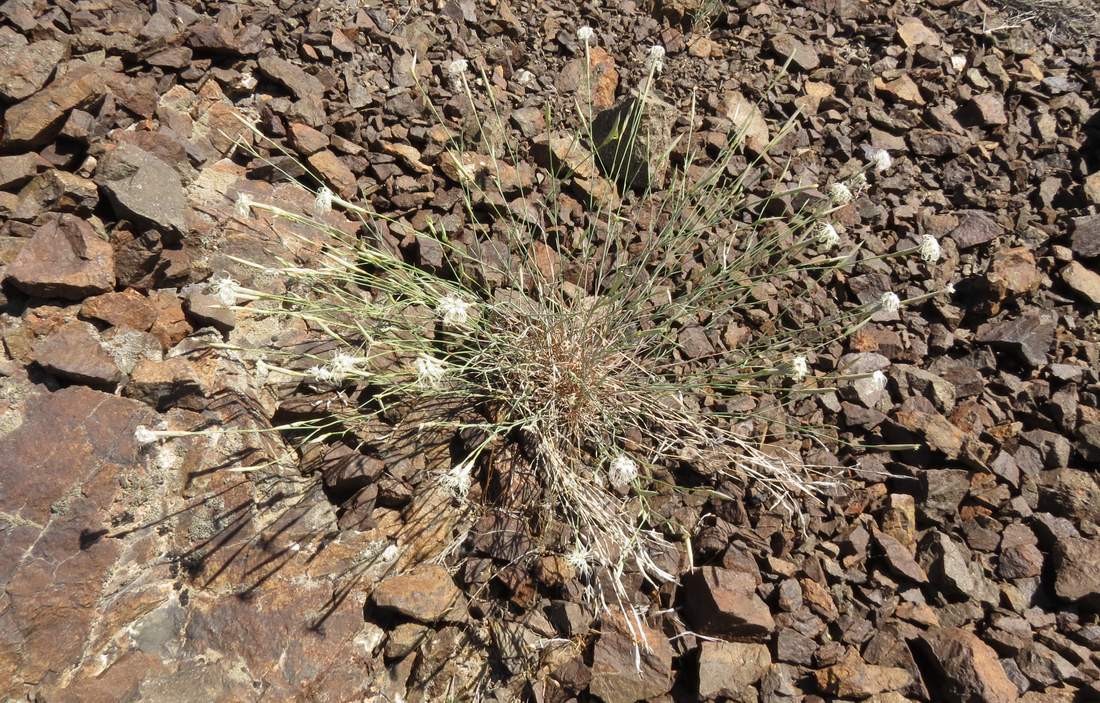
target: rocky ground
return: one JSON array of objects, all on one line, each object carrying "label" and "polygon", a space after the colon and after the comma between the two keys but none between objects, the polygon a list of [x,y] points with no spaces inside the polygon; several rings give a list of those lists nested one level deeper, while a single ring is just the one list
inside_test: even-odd
[{"label": "rocky ground", "polygon": [[[1100,699],[1100,356],[1100,139],[1098,42],[1087,26],[1049,28],[973,0],[918,3],[848,0],[621,3],[286,1],[230,2],[8,0],[0,6],[0,336],[0,691],[10,700],[75,701],[415,700],[658,701],[1083,701]],[[284,221],[235,216],[237,195],[307,210],[313,198],[283,178],[276,165],[305,177],[289,160],[254,160],[234,143],[254,143],[239,115],[291,149],[336,192],[393,217],[386,236],[419,265],[439,254],[413,233],[433,218],[461,230],[463,205],[411,72],[417,71],[447,115],[461,114],[444,70],[457,57],[486,67],[521,153],[535,153],[547,100],[572,100],[583,84],[582,23],[594,27],[592,102],[608,108],[644,75],[645,48],[661,43],[669,53],[657,86],[684,116],[696,90],[700,145],[720,149],[733,107],[763,99],[749,138],[766,141],[797,105],[805,116],[770,158],[791,163],[794,182],[822,182],[862,161],[864,144],[887,149],[896,163],[872,193],[839,212],[846,238],[880,254],[933,235],[945,254],[930,270],[910,256],[839,282],[851,300],[869,300],[902,281],[909,297],[951,282],[957,292],[874,322],[816,358],[817,367],[888,371],[887,389],[845,388],[791,405],[797,420],[829,426],[836,440],[806,453],[813,461],[847,468],[848,489],[806,504],[804,524],[770,512],[749,488],[730,487],[734,502],[685,496],[665,509],[690,528],[694,569],[682,553],[670,561],[681,580],[649,593],[648,651],[638,651],[622,621],[588,611],[566,566],[498,517],[475,526],[459,573],[437,564],[463,518],[448,496],[415,477],[433,458],[431,448],[392,446],[372,457],[323,446],[290,467],[265,461],[286,451],[278,437],[252,434],[191,435],[139,446],[134,429],[253,428],[317,413],[325,397],[272,396],[240,358],[209,343],[262,344],[280,331],[270,323],[220,306],[205,284],[223,274],[266,290],[279,286],[234,259],[310,261],[310,233]],[[576,199],[614,197],[614,186],[594,179],[573,184]],[[859,449],[864,444],[911,444],[920,450]],[[523,163],[513,175],[520,184],[534,169]],[[789,72],[767,89],[788,56]],[[708,344],[731,343],[715,329]]]}]

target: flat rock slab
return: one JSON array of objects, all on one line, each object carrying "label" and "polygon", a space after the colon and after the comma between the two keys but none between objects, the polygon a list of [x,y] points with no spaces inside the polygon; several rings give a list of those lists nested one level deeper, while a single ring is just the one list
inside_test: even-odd
[{"label": "flat rock slab", "polygon": [[171,165],[154,155],[130,144],[123,143],[103,157],[96,172],[95,180],[107,193],[118,216],[180,233],[186,232],[186,213],[188,208],[180,176]]},{"label": "flat rock slab", "polygon": [[376,607],[395,611],[407,617],[426,623],[435,622],[444,618],[462,620],[464,597],[448,572],[442,566],[435,564],[422,564],[405,573],[389,577],[380,583],[371,594],[371,601]]},{"label": "flat rock slab", "polygon": [[4,115],[4,126],[3,135],[0,139],[0,147],[37,146],[50,141],[60,129],[70,110],[90,104],[108,92],[110,82],[119,77],[102,68],[81,62],[73,62],[65,73],[27,99],[7,109]]},{"label": "flat rock slab", "polygon": [[24,292],[35,297],[80,300],[88,296],[112,291],[115,283],[115,266],[113,250],[110,244],[99,237],[87,221],[73,215],[63,215],[40,227],[30,241],[25,244],[7,271],[7,279]]}]

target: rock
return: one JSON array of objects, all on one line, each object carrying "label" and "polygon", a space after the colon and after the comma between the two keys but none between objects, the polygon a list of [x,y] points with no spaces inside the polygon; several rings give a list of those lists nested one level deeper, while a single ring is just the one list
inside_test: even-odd
[{"label": "rock", "polygon": [[1037,546],[1037,539],[1031,529],[1021,524],[1008,525],[1002,534],[998,566],[998,575],[1006,579],[1029,578],[1041,575],[1044,563],[1044,556]]},{"label": "rock", "polygon": [[0,156],[0,189],[13,189],[21,186],[36,175],[42,162],[36,153],[27,153],[18,155]]},{"label": "rock", "polygon": [[1009,122],[1004,110],[1004,99],[1000,94],[986,93],[973,97],[968,105],[969,114],[976,125],[988,127],[1004,125]]},{"label": "rock", "polygon": [[673,682],[671,672],[673,652],[666,635],[643,625],[640,632],[633,633],[619,615],[610,615],[601,622],[601,633],[595,645],[592,658],[590,693],[606,703],[634,703],[639,700],[661,696],[670,690]]},{"label": "rock", "polygon": [[1047,353],[1053,343],[1055,328],[1055,321],[1050,315],[1036,310],[1029,310],[1020,317],[982,324],[978,328],[976,337],[977,341],[1014,352],[1023,361],[1033,367],[1040,367],[1047,363]]},{"label": "rock", "polygon": [[1082,680],[1081,672],[1065,658],[1055,651],[1038,642],[1032,642],[1014,657],[1020,671],[1029,679],[1039,686],[1046,688],[1058,684],[1069,682],[1076,682]]},{"label": "rock", "polygon": [[959,505],[970,489],[970,477],[967,471],[959,469],[933,469],[920,473],[925,492],[925,496],[921,504],[922,509],[940,518],[949,516],[957,511]]},{"label": "rock", "polygon": [[32,296],[47,298],[52,297],[79,300],[87,296],[110,291],[115,284],[114,257],[111,245],[96,235],[90,224],[81,218],[66,214],[50,221],[38,228],[34,236],[23,246],[15,260],[7,268],[6,277],[19,289]]},{"label": "rock", "polygon": [[148,330],[160,340],[163,348],[167,349],[174,346],[192,331],[192,327],[187,323],[181,302],[177,296],[168,291],[154,291],[149,293],[149,300],[156,311],[157,319]]},{"label": "rock", "polygon": [[713,636],[758,639],[766,638],[776,627],[768,606],[756,595],[754,578],[749,574],[712,566],[704,566],[685,578],[685,607],[689,620],[698,632]]},{"label": "rock", "polygon": [[690,359],[706,358],[712,356],[715,352],[714,348],[702,327],[696,326],[691,326],[683,329],[679,332],[678,341],[680,347],[686,357]]},{"label": "rock", "polygon": [[934,409],[929,401],[921,396],[910,396],[896,412],[896,420],[902,427],[924,438],[930,448],[943,453],[950,460],[958,457],[962,449],[965,437],[962,431]]},{"label": "rock", "polygon": [[910,551],[895,538],[877,529],[873,529],[872,535],[875,542],[882,551],[887,564],[894,573],[919,583],[926,583],[928,579],[927,574],[915,560]]},{"label": "rock", "polygon": [[472,546],[478,552],[506,562],[517,561],[530,552],[533,546],[529,529],[521,519],[504,513],[494,512],[480,518],[471,532],[474,536]]},{"label": "rock", "polygon": [[1052,555],[1055,575],[1054,589],[1059,598],[1093,608],[1100,608],[1100,539],[1088,539],[1080,537],[1064,537],[1056,541]]},{"label": "rock", "polygon": [[913,679],[909,672],[901,668],[868,664],[854,651],[838,664],[813,672],[813,676],[819,690],[823,693],[844,698],[862,699],[888,692],[904,689],[913,683]]},{"label": "rock", "polygon": [[82,62],[73,62],[66,73],[58,77],[44,89],[21,102],[8,108],[4,114],[4,127],[0,147],[10,148],[42,145],[51,140],[61,128],[68,113],[72,109],[85,106],[102,97],[107,91],[112,74],[99,67]]},{"label": "rock", "polygon": [[1100,214],[1095,214],[1073,219],[1073,231],[1070,242],[1071,248],[1075,255],[1082,258],[1089,258],[1100,257]]},{"label": "rock", "polygon": [[19,202],[12,214],[12,219],[35,220],[48,211],[87,215],[91,214],[99,202],[98,188],[92,181],[68,172],[52,169],[38,175],[22,188],[19,193]]},{"label": "rock", "polygon": [[986,277],[992,291],[1002,300],[1008,292],[1020,295],[1029,294],[1038,290],[1044,278],[1036,265],[1035,257],[1027,247],[1016,247],[998,250],[994,255],[992,263]]},{"label": "rock", "polygon": [[318,99],[324,96],[324,85],[315,77],[309,74],[299,67],[283,59],[273,55],[259,57],[257,65],[260,71],[265,75],[286,87],[299,99]]},{"label": "rock", "polygon": [[85,299],[79,312],[82,317],[99,321],[118,327],[125,327],[142,331],[148,331],[157,319],[157,311],[146,297],[131,287],[123,291],[106,293]]},{"label": "rock", "polygon": [[530,139],[545,131],[546,127],[545,115],[543,109],[533,106],[517,108],[511,115],[511,121],[520,131],[525,137]]},{"label": "rock", "polygon": [[980,564],[966,549],[941,532],[934,531],[926,547],[930,562],[928,572],[933,582],[942,587],[949,593],[996,605],[999,600],[998,589],[987,581]]},{"label": "rock", "polygon": [[619,80],[619,75],[614,58],[606,50],[599,46],[593,46],[588,49],[588,66],[587,70],[584,56],[569,61],[562,70],[557,79],[558,89],[567,94],[575,92],[581,111],[587,111],[590,105],[593,110],[602,110],[610,108],[614,103]]},{"label": "rock", "polygon": [[[958,628],[932,628],[919,638],[938,674],[938,679],[925,678],[933,692],[933,699],[953,703],[969,703],[973,701],[982,701],[986,703],[1009,703],[1017,700],[1018,695],[1016,687],[1009,679],[994,650],[972,633]],[[941,689],[942,698],[936,698],[937,689]]]},{"label": "rock", "polygon": [[960,220],[959,225],[952,230],[949,236],[953,239],[960,250],[968,249],[991,241],[1001,234],[1001,229],[985,212],[971,210],[959,212]]},{"label": "rock", "polygon": [[1081,297],[1094,305],[1100,305],[1100,275],[1074,260],[1063,268],[1059,274],[1065,284]]},{"label": "rock", "polygon": [[227,333],[236,326],[236,311],[224,304],[217,296],[193,291],[187,296],[185,308],[193,320],[198,323],[197,327],[208,325],[212,326],[220,332]]},{"label": "rock", "polygon": [[792,35],[784,33],[776,36],[771,40],[772,49],[778,57],[784,60],[791,58],[793,64],[805,71],[812,71],[820,65],[820,60],[815,50],[810,46],[800,41]]},{"label": "rock", "polygon": [[340,157],[327,149],[313,154],[308,157],[309,164],[319,172],[331,185],[336,193],[345,199],[355,198],[358,188],[356,177]]},{"label": "rock", "polygon": [[187,232],[186,215],[188,208],[180,176],[170,165],[159,158],[131,144],[122,143],[102,158],[96,171],[94,180],[106,191],[118,216],[157,227],[163,230],[171,230],[181,235]]},{"label": "rock", "polygon": [[666,102],[651,92],[644,108],[640,99],[630,96],[613,107],[597,114],[592,123],[592,142],[595,146],[597,162],[602,174],[626,189],[643,190],[649,188],[657,189],[664,185],[668,162],[663,155],[668,152],[671,142],[671,130],[676,118],[674,112]]},{"label": "rock", "polygon": [[771,666],[771,657],[767,647],[762,645],[716,641],[701,643],[700,648],[698,671],[698,694],[701,699],[724,697],[736,700],[755,700],[754,686],[768,671]]},{"label": "rock", "polygon": [[1100,485],[1094,478],[1092,473],[1075,469],[1065,468],[1041,473],[1039,481],[1039,508],[1045,511],[1080,522],[1088,520],[1100,524]]},{"label": "rock", "polygon": [[874,78],[874,86],[876,90],[891,94],[898,100],[916,105],[924,105],[925,101],[918,86],[907,73],[903,73],[894,80],[886,81],[879,77]]},{"label": "rock", "polygon": [[427,563],[415,567],[406,573],[388,577],[379,583],[371,593],[370,600],[375,607],[391,610],[409,618],[426,623],[433,623],[445,618],[451,621],[460,621],[464,619],[464,608],[463,595],[445,568],[437,564]]},{"label": "rock", "polygon": [[0,31],[0,95],[11,101],[19,101],[30,96],[43,87],[65,54],[65,46],[59,42],[48,39],[27,44],[23,36],[5,28]]},{"label": "rock", "polygon": [[1069,439],[1058,433],[1040,429],[1036,429],[1022,433],[1022,439],[1037,450],[1046,468],[1053,469],[1066,466],[1069,461],[1072,447]]},{"label": "rock", "polygon": [[756,154],[763,153],[770,141],[770,133],[768,125],[759,107],[754,103],[745,98],[740,92],[730,91],[725,94],[722,100],[721,114],[732,123],[732,134],[737,135],[743,135],[744,144],[748,150]]},{"label": "rock", "polygon": [[307,125],[299,123],[292,123],[290,126],[290,136],[298,152],[304,156],[309,156],[317,152],[328,148],[330,143],[329,138],[319,131]]},{"label": "rock", "polygon": [[34,361],[51,373],[70,381],[96,387],[111,388],[122,380],[123,376],[114,359],[101,345],[98,333],[90,323],[77,321],[66,324],[37,343],[34,349]]},{"label": "rock", "polygon": [[912,48],[920,45],[937,46],[940,44],[940,37],[936,32],[930,29],[920,21],[920,19],[914,17],[907,19],[898,26],[897,32],[899,37],[908,48]]}]

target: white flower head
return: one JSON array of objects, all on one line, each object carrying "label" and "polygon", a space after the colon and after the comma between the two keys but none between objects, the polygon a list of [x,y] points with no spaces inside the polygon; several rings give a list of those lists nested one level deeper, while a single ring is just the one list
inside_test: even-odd
[{"label": "white flower head", "polygon": [[587,573],[590,567],[589,561],[591,556],[590,552],[578,541],[574,544],[572,548],[565,556],[565,562],[579,574],[583,574]]},{"label": "white flower head", "polygon": [[251,71],[246,69],[239,74],[238,81],[238,85],[246,91],[250,91],[255,88],[258,82],[254,75]]},{"label": "white flower head", "polygon": [[955,295],[956,289],[954,283],[948,283],[945,288],[945,292],[950,295]]},{"label": "white flower head", "polygon": [[473,304],[453,294],[447,294],[440,299],[437,306],[437,313],[441,318],[443,323],[448,326],[459,327],[467,325],[469,318],[469,312]]},{"label": "white flower head", "polygon": [[227,275],[216,278],[210,283],[210,290],[223,306],[231,307],[237,304],[240,285]]},{"label": "white flower head", "polygon": [[791,377],[796,381],[802,381],[809,373],[809,367],[808,362],[805,356],[800,355],[793,358],[791,362]]},{"label": "white flower head", "polygon": [[415,366],[419,383],[423,386],[433,388],[439,388],[446,374],[446,368],[444,362],[425,353],[421,353],[416,361]]},{"label": "white flower head", "polygon": [[892,158],[886,149],[870,147],[865,146],[864,149],[867,159],[876,172],[881,173],[891,168],[892,164]]},{"label": "white flower head", "polygon": [[879,391],[885,390],[887,385],[887,375],[881,370],[875,370],[871,376],[872,383],[875,389]]},{"label": "white flower head", "polygon": [[535,74],[529,70],[521,68],[514,73],[515,80],[521,85],[526,86],[533,82],[535,78]]},{"label": "white flower head", "polygon": [[458,498],[465,499],[469,491],[472,484],[472,461],[468,459],[457,464],[440,477],[440,484]]},{"label": "white flower head", "polygon": [[354,356],[341,352],[334,354],[330,362],[329,367],[338,377],[343,378],[356,371],[357,367],[361,360]]},{"label": "white flower head", "polygon": [[854,195],[863,193],[868,188],[868,181],[865,173],[861,171],[852,176],[849,180],[849,189]]},{"label": "white flower head", "polygon": [[332,368],[325,366],[316,365],[307,369],[307,373],[320,383],[325,383],[329,384],[334,383],[340,380]]},{"label": "white flower head", "polygon": [[159,438],[159,434],[155,431],[143,425],[139,425],[135,428],[134,435],[135,441],[140,445],[148,445],[157,442]]},{"label": "white flower head", "polygon": [[886,292],[881,297],[879,303],[881,309],[889,313],[895,313],[900,309],[901,301],[899,297],[894,292]]},{"label": "white flower head", "polygon": [[248,219],[251,214],[251,210],[253,203],[253,199],[247,192],[239,192],[235,204],[235,213],[238,218],[243,219]]},{"label": "white flower head", "polygon": [[830,223],[822,223],[817,232],[816,238],[819,243],[827,249],[830,249],[838,245],[840,241],[840,236],[835,226]]},{"label": "white flower head", "polygon": [[655,71],[659,71],[663,69],[666,52],[665,48],[661,45],[652,45],[648,52],[647,63],[647,67]]},{"label": "white flower head", "polygon": [[447,66],[447,74],[453,79],[459,79],[468,70],[469,64],[467,60],[463,58],[459,58],[450,62]]},{"label": "white flower head", "polygon": [[608,472],[608,478],[613,487],[620,489],[626,488],[638,475],[638,467],[635,461],[625,454],[620,454],[610,461]]},{"label": "white flower head", "polygon": [[326,186],[321,186],[316,193],[313,208],[315,216],[320,217],[328,214],[332,210],[333,194],[331,190]]},{"label": "white flower head", "polygon": [[940,259],[942,252],[941,246],[934,236],[926,234],[922,236],[919,250],[922,260],[929,264],[933,264]]},{"label": "white flower head", "polygon": [[833,205],[839,207],[850,203],[853,199],[853,194],[849,187],[843,183],[831,183],[827,188],[827,194]]},{"label": "white flower head", "polygon": [[591,42],[594,38],[594,29],[587,25],[579,27],[576,33],[577,39],[587,44]]}]

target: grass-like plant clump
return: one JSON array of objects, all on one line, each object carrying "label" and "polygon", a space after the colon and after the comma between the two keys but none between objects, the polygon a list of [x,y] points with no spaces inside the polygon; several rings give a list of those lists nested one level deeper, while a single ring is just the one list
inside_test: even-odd
[{"label": "grass-like plant clump", "polygon": [[[632,608],[622,574],[636,570],[653,582],[675,578],[659,557],[682,530],[653,509],[654,500],[675,491],[704,491],[718,501],[723,481],[750,483],[774,505],[797,511],[799,501],[833,478],[805,463],[791,442],[778,443],[757,418],[758,399],[801,397],[841,380],[885,384],[882,372],[846,378],[812,369],[815,351],[860,327],[876,312],[908,303],[889,291],[870,303],[833,304],[828,315],[814,302],[838,270],[850,270],[860,258],[858,245],[844,252],[830,214],[860,196],[891,159],[882,151],[870,151],[867,166],[829,184],[761,189],[759,173],[778,169],[771,183],[784,184],[786,173],[766,156],[795,125],[793,118],[752,158],[746,158],[747,123],[729,133],[727,144],[709,157],[697,148],[694,108],[678,122],[688,127],[662,146],[651,119],[664,52],[655,46],[647,58],[645,77],[624,108],[601,114],[585,103],[561,115],[548,108],[546,134],[535,139],[543,166],[531,179],[516,175],[530,153],[526,144],[504,138],[507,122],[487,75],[476,76],[463,59],[439,68],[437,79],[456,89],[465,105],[458,115],[431,107],[444,138],[437,162],[462,187],[466,223],[457,233],[433,220],[415,236],[443,250],[442,265],[427,267],[408,260],[377,228],[387,217],[319,188],[314,213],[291,212],[271,203],[238,200],[239,218],[260,210],[313,228],[324,247],[313,266],[288,261],[277,267],[242,261],[286,280],[286,293],[272,294],[222,279],[215,285],[224,302],[255,314],[279,316],[310,331],[323,347],[249,350],[267,383],[340,392],[344,400],[328,415],[284,427],[306,443],[334,439],[357,445],[361,427],[385,426],[454,437],[452,459],[446,467],[430,467],[436,481],[473,510],[501,510],[520,518],[532,533],[560,535],[553,544],[586,582],[590,596],[602,608]],[[364,235],[353,237],[325,222],[333,206],[362,221]],[[939,256],[932,239],[919,247],[927,261]],[[587,55],[592,33],[584,27],[578,34]],[[583,212],[570,207],[581,183]],[[462,119],[476,116],[477,130],[463,130]]]}]

